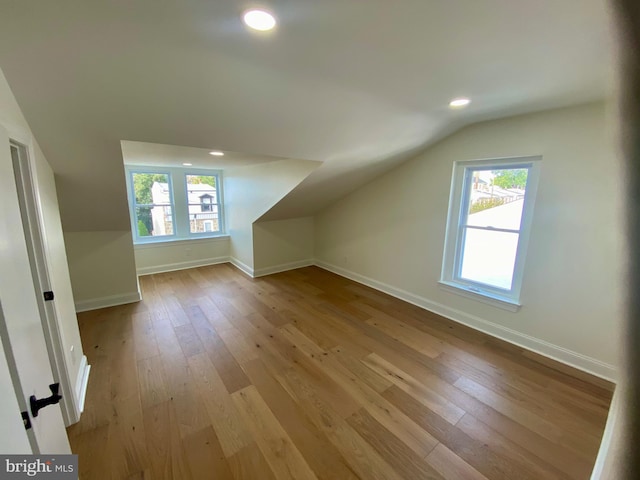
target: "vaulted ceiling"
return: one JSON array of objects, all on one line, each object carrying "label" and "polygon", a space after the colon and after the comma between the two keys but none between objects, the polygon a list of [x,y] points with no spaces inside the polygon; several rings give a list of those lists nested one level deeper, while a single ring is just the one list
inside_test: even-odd
[{"label": "vaulted ceiling", "polygon": [[[249,32],[241,21],[241,13],[256,3],[242,0],[55,0],[1,0],[0,5],[0,66],[56,175],[65,230],[124,230],[129,228],[120,140],[129,140],[325,162],[270,212],[268,219],[310,215],[442,137],[471,122],[605,98],[610,74],[610,31],[604,0],[267,0],[261,3],[277,16],[278,28],[268,33]],[[448,108],[449,99],[462,95],[473,99],[468,109],[453,111]]]}]

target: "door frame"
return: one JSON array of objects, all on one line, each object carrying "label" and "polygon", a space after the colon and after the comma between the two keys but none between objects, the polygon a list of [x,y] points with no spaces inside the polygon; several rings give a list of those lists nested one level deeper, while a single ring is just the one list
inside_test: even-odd
[{"label": "door frame", "polygon": [[18,131],[4,125],[9,137],[10,147],[16,146],[19,153],[18,170],[14,159],[14,172],[25,236],[34,285],[48,356],[55,382],[60,382],[62,398],[60,404],[64,422],[66,427],[79,421],[81,412],[76,400],[74,389],[69,377],[69,372],[54,301],[44,301],[43,292],[52,291],[47,259],[47,252],[44,234],[44,222],[40,208],[40,200],[35,169],[35,153],[31,135],[23,135]]}]

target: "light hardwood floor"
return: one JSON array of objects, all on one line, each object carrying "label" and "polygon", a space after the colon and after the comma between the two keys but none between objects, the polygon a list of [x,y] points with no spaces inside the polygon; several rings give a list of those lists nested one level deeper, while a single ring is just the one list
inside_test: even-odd
[{"label": "light hardwood floor", "polygon": [[525,351],[318,268],[310,267],[252,280],[228,264],[140,277],[144,302],[79,314],[84,349],[92,367],[85,409],[81,421],[68,429],[73,452],[80,455],[80,479],[328,479],[392,479],[511,480],[587,479],[596,456],[611,397],[611,385]]}]

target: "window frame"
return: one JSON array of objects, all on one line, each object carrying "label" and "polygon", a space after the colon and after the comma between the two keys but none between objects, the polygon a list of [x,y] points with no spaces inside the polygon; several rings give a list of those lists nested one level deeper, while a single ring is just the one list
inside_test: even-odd
[{"label": "window frame", "polygon": [[[221,170],[180,167],[157,167],[146,165],[125,165],[128,202],[133,240],[134,245],[138,245],[179,241],[226,236],[226,229],[223,199],[223,179]],[[151,174],[163,174],[168,175],[169,192],[172,203],[172,217],[174,230],[172,235],[139,237],[137,227],[137,216],[135,212],[135,194],[133,178],[134,173]],[[210,232],[190,232],[188,189],[187,180],[188,175],[195,176],[214,176],[216,180],[216,196],[209,194],[215,202],[210,205],[218,205],[218,218],[219,230]]]},{"label": "window frame", "polygon": [[[528,244],[532,225],[534,208],[540,174],[541,156],[527,156],[476,160],[455,161],[453,166],[441,277],[439,282],[446,290],[515,312],[521,306],[520,297]],[[480,227],[480,229],[499,232],[504,231],[518,234],[518,241],[516,251],[511,288],[505,289],[464,278],[461,275],[466,232],[469,227],[467,223],[471,191],[469,183],[474,171],[508,169],[527,168],[528,172],[522,214],[519,231],[508,229]]]}]

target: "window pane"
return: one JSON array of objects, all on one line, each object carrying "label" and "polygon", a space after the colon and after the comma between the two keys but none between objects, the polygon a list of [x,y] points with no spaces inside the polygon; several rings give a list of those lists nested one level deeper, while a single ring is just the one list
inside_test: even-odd
[{"label": "window pane", "polygon": [[135,194],[135,200],[136,204],[171,204],[171,197],[169,191],[169,182],[167,174],[143,173],[133,173],[132,175]]},{"label": "window pane", "polygon": [[217,206],[213,206],[214,211],[199,213],[190,213],[189,217],[190,223],[190,233],[216,232],[219,231],[219,220],[217,210]]},{"label": "window pane", "polygon": [[511,288],[518,244],[519,234],[513,233],[467,228],[462,251],[460,278],[508,290]]},{"label": "window pane", "polygon": [[162,236],[173,235],[174,231],[171,205],[155,205],[151,206],[136,207],[137,228],[139,237]]},{"label": "window pane", "polygon": [[503,229],[519,230],[521,221],[528,173],[528,169],[524,168],[510,169],[482,170],[469,170],[467,175],[471,175],[467,195],[469,208],[466,224],[476,226],[491,227]]},{"label": "window pane", "polygon": [[187,175],[187,189],[190,231],[192,233],[216,232],[220,231],[218,210],[216,185],[217,177],[212,175]]},{"label": "window pane", "polygon": [[[216,186],[216,176],[212,175],[186,175],[188,188],[189,190],[209,192],[208,193],[215,197],[215,194],[210,192],[215,192]],[[202,186],[201,190],[198,186]]]}]

